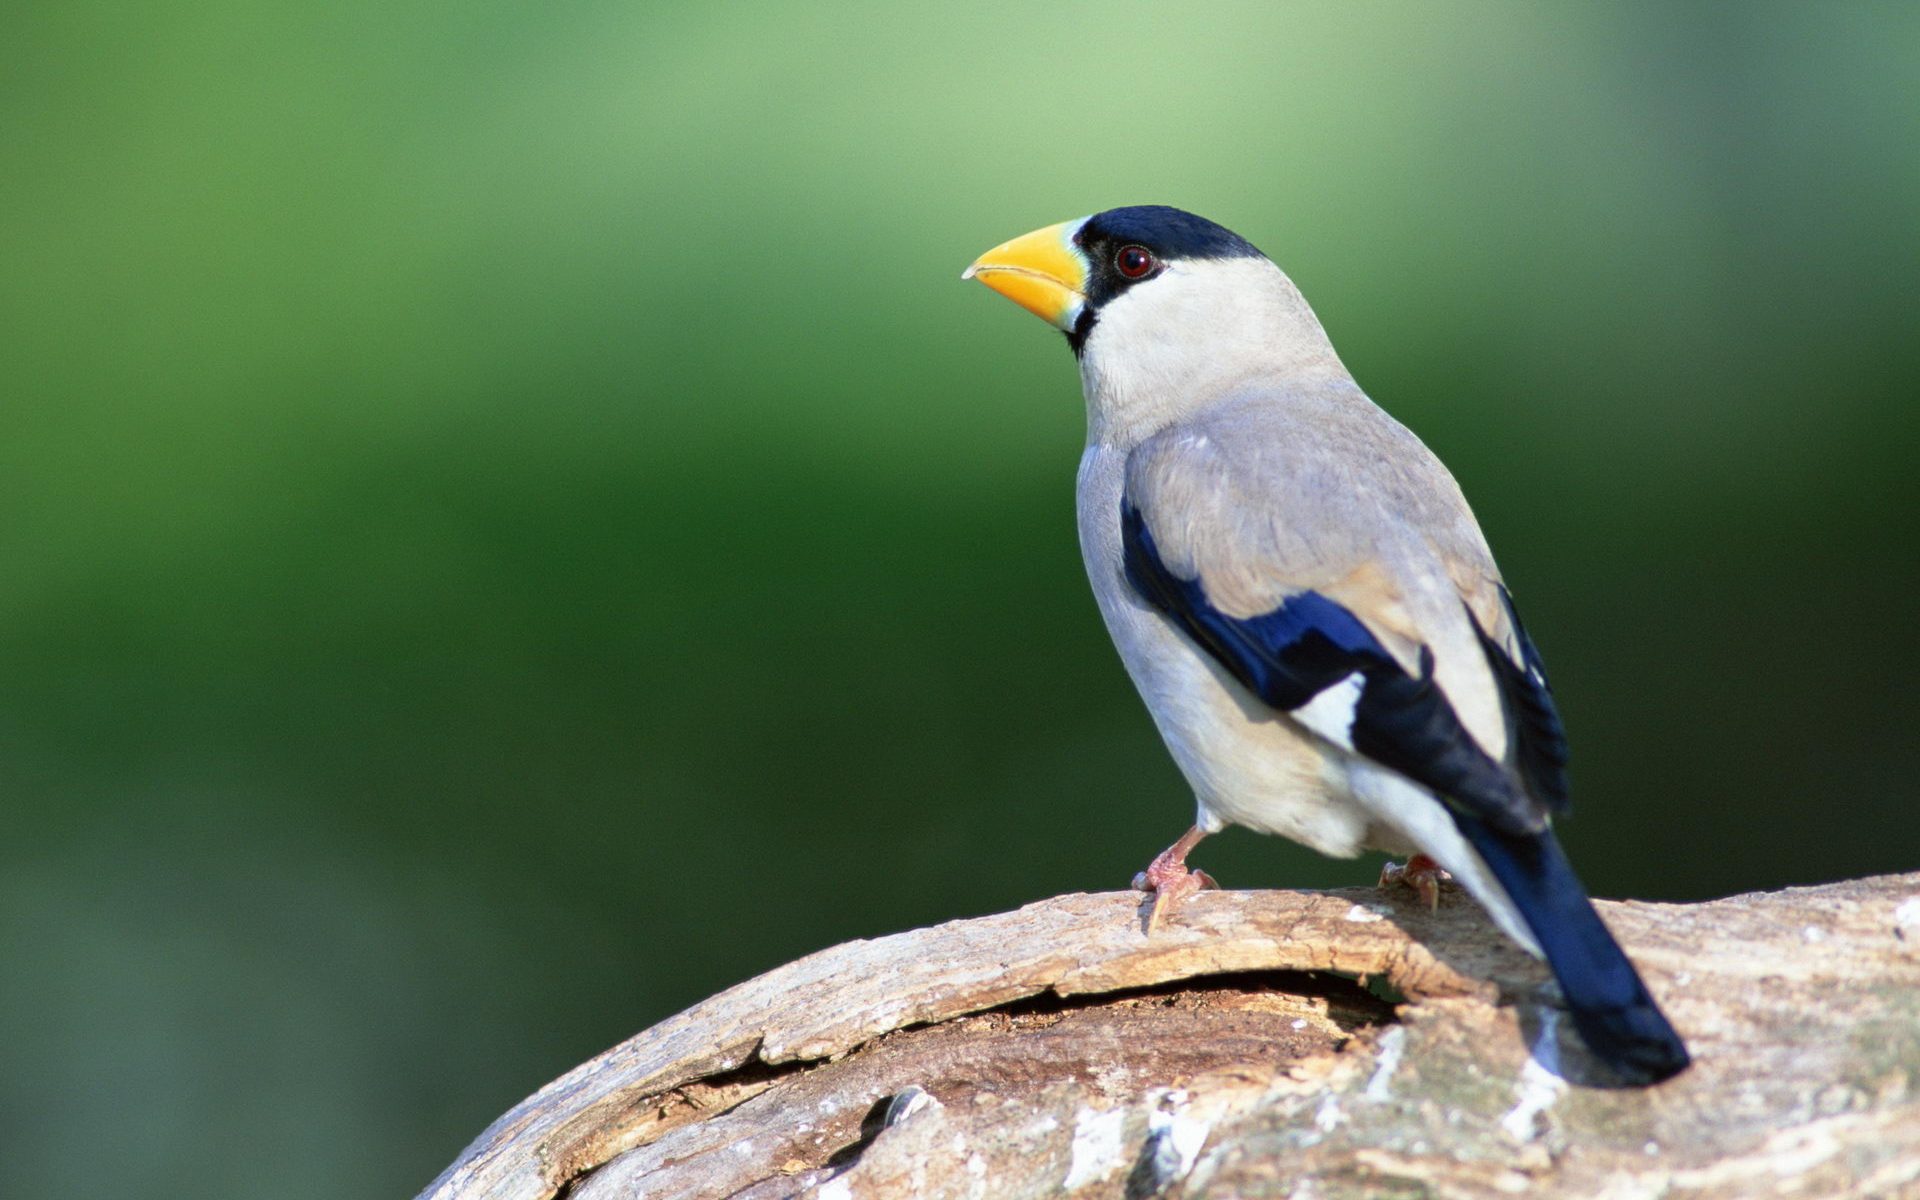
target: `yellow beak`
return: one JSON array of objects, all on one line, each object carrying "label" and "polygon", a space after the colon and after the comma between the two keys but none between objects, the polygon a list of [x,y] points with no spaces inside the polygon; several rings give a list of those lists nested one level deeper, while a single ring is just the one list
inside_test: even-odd
[{"label": "yellow beak", "polygon": [[1086,259],[1071,240],[1085,219],[1045,227],[1002,244],[982,255],[963,274],[962,279],[974,278],[1062,330],[1071,331],[1084,308],[1088,269]]}]

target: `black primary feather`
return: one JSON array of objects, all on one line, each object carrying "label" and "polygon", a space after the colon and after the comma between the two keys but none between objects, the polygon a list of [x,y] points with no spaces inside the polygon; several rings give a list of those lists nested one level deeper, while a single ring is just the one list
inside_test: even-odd
[{"label": "black primary feather", "polygon": [[1480,632],[1521,736],[1516,765],[1525,789],[1471,739],[1435,681],[1432,649],[1422,646],[1418,674],[1408,674],[1350,611],[1311,590],[1289,597],[1271,612],[1248,618],[1229,617],[1212,606],[1199,580],[1181,579],[1165,566],[1139,509],[1122,499],[1123,569],[1132,588],[1260,699],[1281,712],[1295,709],[1356,672],[1363,680],[1351,727],[1354,750],[1424,786],[1445,802],[1449,815],[1512,902],[1556,977],[1576,1027],[1589,1048],[1627,1083],[1652,1084],[1676,1074],[1690,1063],[1686,1048],[1599,917],[1528,790],[1549,806],[1565,807],[1565,738],[1530,641],[1520,634],[1524,663],[1516,664]]},{"label": "black primary feather", "polygon": [[1538,651],[1530,638],[1504,585],[1499,590],[1522,655],[1518,664],[1481,627],[1468,611],[1514,725],[1515,767],[1531,796],[1553,814],[1563,814],[1571,810],[1567,772],[1569,746]]}]

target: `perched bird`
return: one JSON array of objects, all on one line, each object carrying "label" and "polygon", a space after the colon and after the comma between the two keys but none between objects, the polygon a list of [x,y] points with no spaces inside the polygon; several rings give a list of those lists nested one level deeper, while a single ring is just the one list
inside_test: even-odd
[{"label": "perched bird", "polygon": [[1595,911],[1548,824],[1568,807],[1566,741],[1542,666],[1458,484],[1419,439],[1369,400],[1342,364],[1313,312],[1289,278],[1254,246],[1221,226],[1173,207],[1123,207],[1035,231],[987,251],[964,272],[1063,330],[1080,366],[1089,432],[1078,476],[1078,534],[1098,605],[1125,665],[1198,802],[1195,825],[1135,882],[1156,893],[1150,925],[1168,905],[1210,881],[1184,864],[1198,840],[1230,823],[1286,836],[1334,857],[1375,849],[1414,856],[1401,875],[1430,895],[1441,869],[1452,874],[1514,940],[1549,964],[1584,1042],[1628,1082],[1657,1083],[1689,1064],[1686,1048]]}]

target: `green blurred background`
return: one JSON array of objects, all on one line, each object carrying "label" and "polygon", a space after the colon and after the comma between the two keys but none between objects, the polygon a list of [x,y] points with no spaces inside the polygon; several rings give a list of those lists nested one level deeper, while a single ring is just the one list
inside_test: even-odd
[{"label": "green blurred background", "polygon": [[[0,16],[0,787],[0,1192],[183,1195],[400,1196],[421,1187],[502,1109],[584,1057],[730,983],[830,943],[1124,882],[1188,823],[1191,804],[1105,640],[1079,565],[1070,498],[1083,421],[1074,366],[1057,334],[957,274],[980,249],[1036,226],[1122,203],[1179,203],[1242,231],[1295,275],[1363,384],[1441,452],[1471,496],[1549,660],[1575,743],[1577,811],[1565,838],[1597,893],[1682,899],[1916,866],[1914,612],[1920,375],[1920,10],[1910,6],[973,6],[970,12],[613,3],[76,4],[29,0]],[[1375,869],[1231,831],[1198,856],[1231,886],[1357,884]]]}]

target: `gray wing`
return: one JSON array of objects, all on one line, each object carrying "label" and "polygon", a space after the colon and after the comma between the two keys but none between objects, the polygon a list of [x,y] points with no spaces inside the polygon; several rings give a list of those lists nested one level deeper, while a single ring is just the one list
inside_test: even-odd
[{"label": "gray wing", "polygon": [[1123,506],[1128,573],[1134,587],[1254,692],[1320,734],[1378,759],[1441,792],[1505,823],[1536,827],[1564,802],[1565,743],[1537,660],[1507,597],[1483,537],[1454,479],[1418,439],[1350,386],[1309,394],[1245,393],[1146,440],[1129,457]]}]

